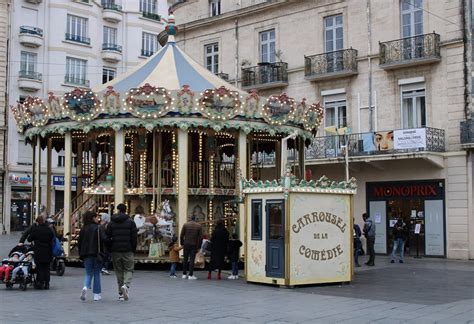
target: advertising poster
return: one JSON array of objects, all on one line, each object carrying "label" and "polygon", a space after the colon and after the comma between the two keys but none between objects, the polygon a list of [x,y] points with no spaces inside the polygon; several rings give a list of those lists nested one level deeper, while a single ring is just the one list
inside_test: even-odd
[{"label": "advertising poster", "polygon": [[394,149],[409,149],[426,148],[426,128],[419,128],[417,129],[406,129],[398,130],[394,131]]}]

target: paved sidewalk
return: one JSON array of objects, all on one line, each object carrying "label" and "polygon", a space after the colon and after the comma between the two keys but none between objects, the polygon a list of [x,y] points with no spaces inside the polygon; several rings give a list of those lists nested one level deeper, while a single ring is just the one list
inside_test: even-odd
[{"label": "paved sidewalk", "polygon": [[[99,302],[92,302],[90,293],[86,302],[80,302],[79,296],[82,285],[83,269],[67,267],[65,277],[52,276],[50,291],[29,290],[25,292],[16,289],[9,291],[0,286],[1,323],[69,323],[160,323],[169,322],[190,323],[203,322],[224,323],[278,323],[282,322],[299,323],[333,323],[337,322],[356,323],[474,323],[474,263],[439,259],[418,259],[408,258],[405,264],[390,264],[388,258],[377,256],[375,268],[364,267],[357,269],[355,279],[351,284],[312,286],[287,289],[264,285],[248,284],[241,280],[208,281],[204,272],[197,272],[198,280],[169,279],[167,271],[136,271],[132,283],[130,301],[118,302],[114,276],[102,276],[103,300]],[[1,235],[0,240],[0,251],[4,256],[20,236],[16,235]]]}]

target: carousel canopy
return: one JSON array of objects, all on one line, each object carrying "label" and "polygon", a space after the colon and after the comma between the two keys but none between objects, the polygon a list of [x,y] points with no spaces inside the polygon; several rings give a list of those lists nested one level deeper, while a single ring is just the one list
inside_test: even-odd
[{"label": "carousel canopy", "polygon": [[168,36],[168,43],[159,51],[141,65],[109,82],[91,89],[77,88],[61,96],[57,96],[50,91],[47,99],[29,97],[23,102],[11,108],[19,130],[30,138],[37,135],[44,137],[51,133],[63,134],[69,131],[79,131],[88,132],[93,129],[102,128],[111,128],[115,130],[133,127],[144,127],[150,131],[157,127],[178,127],[184,130],[197,127],[210,128],[216,131],[224,129],[241,129],[247,134],[254,131],[275,134],[292,134],[296,132],[301,136],[308,138],[318,127],[323,117],[323,110],[319,103],[307,104],[305,99],[297,101],[284,93],[265,98],[258,95],[256,91],[244,92],[210,72],[179,49],[174,39],[177,30],[174,24],[174,18],[171,14],[166,29]]}]

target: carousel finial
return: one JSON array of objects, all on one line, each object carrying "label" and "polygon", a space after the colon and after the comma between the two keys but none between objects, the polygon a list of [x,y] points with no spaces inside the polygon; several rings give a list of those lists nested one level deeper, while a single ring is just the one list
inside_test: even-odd
[{"label": "carousel finial", "polygon": [[176,35],[178,29],[177,28],[175,25],[175,18],[172,11],[169,13],[168,23],[165,28],[166,31],[168,35],[168,43],[175,43],[174,35]]}]

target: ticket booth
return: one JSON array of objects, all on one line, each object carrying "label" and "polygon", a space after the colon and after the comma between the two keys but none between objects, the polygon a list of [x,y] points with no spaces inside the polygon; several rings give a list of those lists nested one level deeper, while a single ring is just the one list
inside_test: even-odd
[{"label": "ticket booth", "polygon": [[356,190],[355,180],[337,183],[321,179],[315,182],[302,181],[298,183],[289,180],[287,188],[275,182],[260,183],[244,181],[245,206],[246,210],[245,225],[246,229],[245,264],[246,280],[250,282],[274,284],[285,286],[338,282],[351,282],[353,273],[353,259],[352,200]]}]

